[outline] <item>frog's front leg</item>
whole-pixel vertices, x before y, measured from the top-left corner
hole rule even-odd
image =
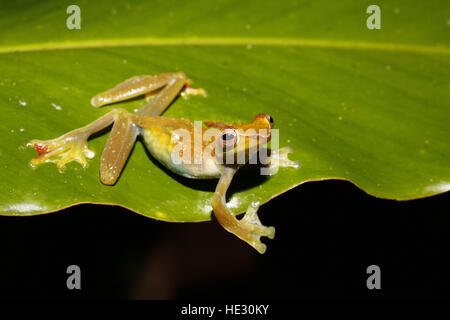
[[[128,99],[160,89],[157,95],[146,105],[135,114],[131,114],[122,108],[113,110],[87,126],[74,130],[58,138],[50,140],[32,140],[27,145],[32,146],[39,152],[38,157],[30,161],[30,165],[34,167],[45,162],[54,162],[61,171],[69,161],[79,161],[85,168],[87,164],[86,157],[92,158],[95,154],[87,148],[87,140],[90,135],[114,123],[101,157],[100,176],[102,183],[112,185],[117,181],[134,144],[139,131],[135,121],[141,117],[159,115],[165,110],[180,92],[189,80],[183,72],[175,72],[149,76],[139,76],[126,80],[115,87],[92,98],[91,103],[96,107]]]
[[[288,155],[293,152],[292,147],[283,147],[277,150],[271,150],[270,157],[269,156],[268,166],[261,168],[262,174],[267,175],[273,175],[277,173],[280,167],[291,167],[296,169],[300,167],[299,161],[289,159]]]
[[[224,167],[212,201],[212,205],[215,216],[219,223],[228,231],[234,234],[241,239],[245,241],[253,247],[260,253],[264,253],[266,249],[266,245],[259,240],[263,236],[273,239],[275,232],[275,228],[263,226],[260,221],[257,214],[257,207],[253,204],[250,205],[246,213],[242,219],[238,220],[226,206],[226,192],[237,169],[228,167]]]
[[[95,154],[94,152],[88,149],[87,142],[90,135],[108,126],[121,116],[128,113],[123,109],[115,109],[104,115],[93,122],[85,126],[69,132],[57,138],[49,140],[39,140],[35,139],[28,142],[27,145],[35,148],[38,153],[38,156],[30,161],[30,166],[35,167],[43,163],[50,162],[56,163],[57,166],[60,171],[64,170],[66,164],[72,161],[77,161],[84,167],[88,166],[86,158],[92,158]]]

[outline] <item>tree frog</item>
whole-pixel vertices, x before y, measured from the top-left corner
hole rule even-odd
[[[101,157],[100,172],[100,181],[107,186],[115,184],[126,162],[138,135],[142,135],[146,146],[152,156],[173,172],[189,178],[206,179],[219,179],[212,200],[212,208],[218,222],[228,231],[248,243],[260,253],[265,253],[266,245],[259,240],[262,236],[273,239],[275,231],[274,227],[267,227],[261,224],[257,214],[257,204],[252,203],[242,219],[238,220],[226,205],[226,193],[236,171],[257,153],[259,147],[269,141],[274,122],[268,114],[259,114],[251,122],[231,125],[217,122],[207,121],[203,123],[206,128],[216,128],[216,133],[206,139],[201,139],[201,148],[192,147],[195,139],[181,139],[178,133],[180,129],[192,136],[197,128],[192,120],[167,118],[160,116],[178,95],[206,95],[205,90],[190,88],[190,80],[183,71],[151,75],[136,76],[126,80],[113,88],[93,97],[90,102],[95,108],[144,95],[152,97],[149,102],[135,113],[131,113],[121,108],[114,109],[86,126],[74,130],[52,140],[31,140],[27,145],[36,148],[38,156],[30,161],[32,168],[47,162],[55,162],[59,170],[63,170],[66,164],[72,161],[78,161],[83,167],[87,166],[87,158],[92,158],[95,153],[88,149],[87,141],[90,135],[113,124]],[[298,167],[298,162],[289,160],[288,155],[293,150],[287,147],[271,151],[268,166],[277,169],[281,167]],[[174,153],[182,158],[187,149],[191,156],[199,156],[200,161],[176,161]],[[223,161],[224,157],[228,159],[244,158],[244,163]]]

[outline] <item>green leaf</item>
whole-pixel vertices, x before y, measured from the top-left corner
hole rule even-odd
[[[70,163],[64,173],[59,173],[54,164],[45,164],[34,170],[26,165],[37,153],[24,145],[30,139],[49,139],[89,123],[118,105],[95,109],[89,103],[91,97],[134,75],[159,73],[180,70],[186,72],[196,86],[205,88],[209,94],[208,98],[177,99],[164,115],[171,117],[184,117],[194,120],[247,121],[262,112],[271,114],[280,133],[280,146],[291,145],[296,152],[290,157],[303,163],[300,169],[282,168],[276,176],[266,179],[250,171],[237,175],[229,192],[232,211],[243,212],[250,201],[266,201],[306,181],[329,179],[347,179],[374,196],[402,200],[434,195],[450,190],[450,111],[450,65],[449,28],[450,8],[447,1],[381,1],[381,30],[369,30],[366,25],[368,1],[205,1],[169,1],[112,2],[108,1],[78,1],[82,17],[80,30],[67,30],[66,25],[68,1],[2,1],[0,13],[0,107],[3,116],[0,125],[0,215],[25,215],[46,213],[79,203],[104,203],[120,205],[150,217],[170,221],[203,221],[211,218],[210,202],[216,181],[198,181],[181,178],[169,173],[147,155],[141,142],[137,143],[123,173],[115,186],[103,186],[99,180],[99,156],[106,140],[106,133],[91,139],[89,145],[97,154],[86,170],[76,163]],[[135,100],[119,104],[130,111],[143,105],[144,100]]]

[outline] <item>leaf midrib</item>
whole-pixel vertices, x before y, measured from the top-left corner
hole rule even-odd
[[[450,55],[450,48],[443,46],[433,46],[409,44],[381,42],[345,41],[322,39],[292,38],[240,38],[234,37],[208,38],[190,37],[188,38],[129,38],[88,40],[36,43],[7,46],[0,46],[0,54],[18,52],[30,52],[54,50],[76,49],[91,48],[118,47],[159,46],[243,46],[247,45],[256,46],[281,46],[320,48],[355,50],[369,50],[420,53],[423,54],[435,54]]]

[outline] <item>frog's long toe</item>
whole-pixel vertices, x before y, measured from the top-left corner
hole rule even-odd
[[[266,249],[266,245],[260,241],[260,237],[268,237],[269,239],[273,239],[275,234],[275,229],[273,226],[269,227],[262,225],[257,214],[257,210],[259,203],[255,202],[250,204],[243,218],[238,221],[243,230],[245,230],[248,232],[238,234],[239,237],[248,243],[253,247],[260,253],[264,253]]]
[[[277,164],[281,167],[290,167],[297,168],[300,166],[299,161],[294,161],[289,159],[288,157],[289,153],[291,153],[294,151],[293,148],[288,146],[289,147],[283,147],[276,151],[275,151],[273,156],[276,157],[279,163]]]
[[[64,170],[66,164],[72,161],[77,161],[84,167],[88,165],[86,158],[93,158],[95,154],[93,151],[88,149],[87,144],[87,137],[74,136],[70,135],[63,135],[65,136],[50,140],[32,140],[27,143],[27,146],[32,147],[38,152],[38,156],[30,161],[29,164],[31,167],[35,167],[43,163],[51,162],[55,163],[60,171]]]
[[[293,152],[293,148],[288,146],[289,147],[283,147],[277,150],[272,150],[271,152],[269,165],[267,169],[267,174],[272,175],[276,174],[277,173],[279,168],[282,167],[291,167],[296,169],[300,167],[300,165],[299,161],[294,161],[289,159],[289,154]]]
[[[204,97],[207,97],[207,92],[202,88],[194,88],[190,86],[191,82],[189,81],[187,82],[186,82],[184,87],[180,94],[184,99],[188,99],[189,96],[196,96],[200,95]]]

